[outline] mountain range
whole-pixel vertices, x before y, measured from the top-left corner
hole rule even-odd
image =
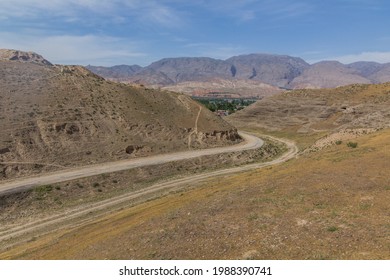
[[[346,65],[336,61],[326,61],[310,64],[300,58],[284,55],[262,54],[249,54],[236,56],[224,60],[202,57],[164,58],[145,67],[137,65],[128,66],[124,65],[109,67],[86,66],[89,70],[107,79],[124,82],[144,84],[149,86],[170,87],[178,85],[182,87],[181,83],[192,82],[209,82],[216,79],[223,80],[239,80],[254,81],[285,89],[318,88],[332,88],[352,84],[374,84],[390,81],[390,63],[383,64],[374,62],[357,62]]]

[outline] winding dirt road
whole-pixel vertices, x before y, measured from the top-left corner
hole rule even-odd
[[[130,202],[136,199],[147,199],[149,195],[157,194],[162,191],[167,192],[173,190],[187,189],[189,185],[201,183],[211,178],[241,172],[252,170],[281,163],[286,161],[296,156],[298,149],[294,143],[290,141],[267,136],[267,137],[285,144],[288,148],[287,152],[277,159],[268,162],[251,164],[237,167],[229,168],[188,176],[184,178],[170,180],[165,182],[160,182],[143,189],[123,195],[86,205],[81,205],[57,215],[53,215],[47,218],[24,224],[0,231],[0,241],[7,241],[8,246],[12,244],[8,243],[12,238],[15,244],[29,239],[33,231],[35,236],[69,226],[73,226],[87,223],[92,221],[98,217],[126,206],[128,207]],[[81,174],[74,171],[66,171],[37,178],[26,179],[12,183],[15,188],[27,187],[24,184],[28,183],[30,187],[35,184],[41,183],[57,182],[78,178],[111,172],[148,165],[158,164],[175,160],[180,160],[185,158],[236,151],[254,149],[261,147],[264,141],[254,136],[241,132],[241,134],[246,141],[235,146],[197,151],[191,151],[157,156],[135,160],[110,163],[83,168]],[[12,189],[11,182],[5,186]],[[22,239],[15,240],[19,235]]]
[[[15,180],[0,184],[0,194],[10,193],[20,191],[24,191],[32,188],[38,186],[62,182],[108,173],[132,169],[134,168],[161,164],[179,160],[190,159],[207,155],[212,155],[255,149],[259,148],[265,143],[261,139],[252,135],[240,131],[240,136],[245,140],[237,145],[207,149],[178,152],[147,157],[110,162],[68,169],[42,175]]]

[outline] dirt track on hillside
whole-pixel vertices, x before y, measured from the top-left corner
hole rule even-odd
[[[18,180],[14,180],[0,184],[0,194],[24,191],[33,188],[33,187],[67,181],[97,175],[131,169],[144,166],[157,165],[169,162],[194,158],[206,155],[212,155],[260,148],[263,144],[262,140],[254,136],[241,132],[240,135],[246,140],[239,144],[231,146],[216,148],[179,152],[166,154],[162,154],[154,156],[124,160],[86,166],[82,167],[68,169],[46,174],[22,179]]]
[[[191,184],[199,183],[215,177],[256,169],[281,163],[286,161],[296,156],[298,149],[293,142],[268,136],[271,139],[282,142],[287,145],[288,151],[280,157],[274,160],[263,163],[258,163],[213,171],[158,183],[141,190],[95,203],[81,206],[71,209],[61,214],[52,216],[48,218],[17,226],[0,232],[0,241],[7,241],[7,246],[11,245],[9,241],[12,239],[14,244],[28,240],[33,236],[41,235],[50,231],[69,226],[74,226],[84,224],[94,220],[98,217],[121,208],[133,201],[137,199],[143,199],[147,200],[152,194],[177,190],[181,190],[187,187]],[[194,157],[206,154],[219,153],[223,150],[227,152],[242,150],[254,149],[263,146],[263,141],[256,137],[243,133],[247,142],[231,147],[179,153],[140,159],[135,163],[128,164],[126,168],[133,168],[145,165],[153,158],[153,164],[159,164],[165,162],[164,160],[174,161],[191,156]],[[89,173],[88,176],[85,172],[83,177],[123,170],[125,169],[122,162],[114,162],[82,169]],[[52,183],[54,178],[59,182],[61,180],[70,180],[68,175],[74,179],[83,174],[73,171],[66,171],[61,173],[57,173],[45,176],[44,181],[47,183]],[[30,178],[31,181],[29,187],[33,184],[41,184],[40,178]]]

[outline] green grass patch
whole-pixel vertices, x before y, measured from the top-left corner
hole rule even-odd
[[[334,226],[331,226],[327,228],[327,231],[331,232],[335,232],[338,231],[338,227]]]

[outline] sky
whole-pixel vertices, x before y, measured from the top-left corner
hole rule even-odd
[[[109,66],[122,64],[146,66],[153,62],[166,57],[208,57],[223,59],[242,54],[259,53],[279,54],[301,57],[311,64],[323,60],[337,60],[344,63],[359,61],[374,61],[384,63],[390,62],[390,1],[382,0],[197,0],[32,0],[0,0],[0,48],[5,48],[37,52],[53,63]]]

